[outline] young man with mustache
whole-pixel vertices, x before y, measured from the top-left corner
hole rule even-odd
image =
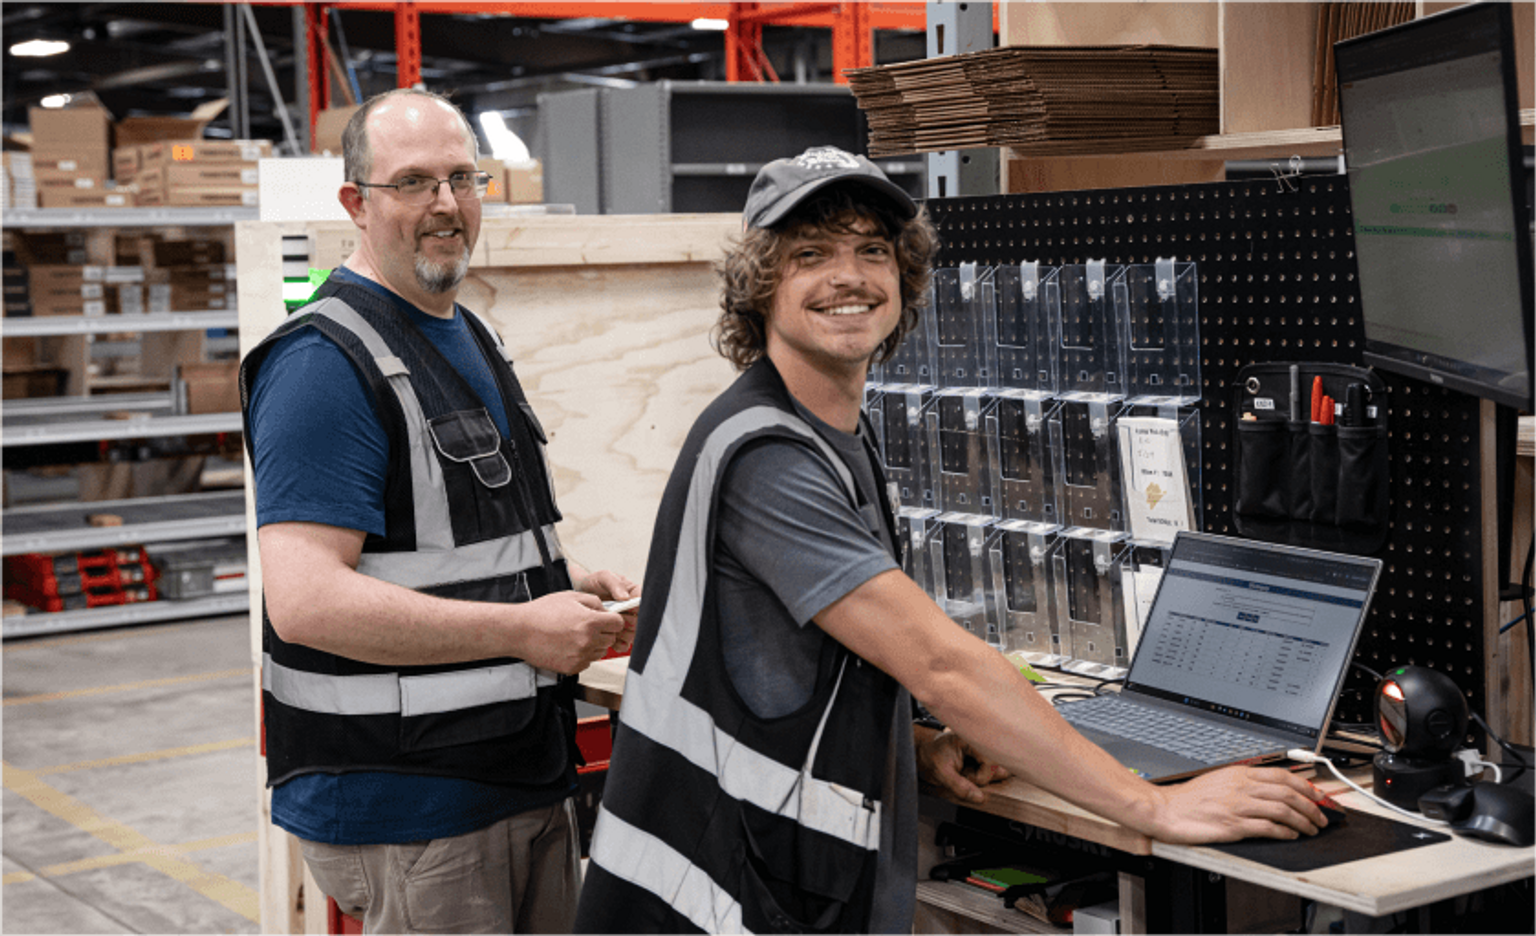
[[[887,358],[918,320],[936,240],[925,214],[869,161],[826,146],[768,164],[752,183],[741,238],[720,265],[724,286],[717,346],[744,374],[700,416],[683,448],[659,510],[613,756],[596,827],[576,925],[582,932],[911,932],[916,881],[916,791],[918,770],[964,797],[981,801],[980,785],[1010,773],[1147,835],[1175,843],[1309,835],[1327,823],[1308,784],[1279,769],[1227,769],[1176,787],[1156,787],[1136,777],[1066,724],[1007,660],[953,622],[900,570],[891,509],[862,401],[870,361]],[[909,691],[955,731],[914,740]],[[981,768],[962,773],[966,750],[977,753]]]
[[[346,180],[338,196],[359,230],[359,246],[316,295],[242,362],[241,391],[254,476],[264,589],[263,721],[274,823],[300,837],[306,861],[322,890],[372,932],[557,932],[570,928],[580,878],[574,815],[574,675],[632,636],[633,619],[603,610],[602,600],[636,597],[640,589],[616,572],[589,572],[562,553],[542,431],[520,388],[502,340],[455,300],[479,232],[487,176],[477,171],[477,141],[462,113],[439,95],[404,89],[373,97],[351,119],[343,139]]]

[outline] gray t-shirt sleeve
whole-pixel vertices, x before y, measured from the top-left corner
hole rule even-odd
[[[752,445],[737,456],[727,470],[720,508],[718,531],[720,541],[742,568],[768,587],[800,626],[871,578],[898,566],[859,511],[851,504],[843,484],[828,464],[806,447],[788,442]]]
[[[725,670],[743,701],[761,718],[774,718],[797,710],[810,699],[827,635],[816,626],[805,626],[816,614],[876,575],[898,566],[854,508],[832,468],[805,447],[780,441],[755,444],[737,455],[726,471],[717,511],[714,568]]]

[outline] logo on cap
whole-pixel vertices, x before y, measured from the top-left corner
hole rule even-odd
[[[833,169],[842,169],[857,170],[861,167],[853,155],[835,147],[812,147],[793,160],[797,166],[810,171]]]

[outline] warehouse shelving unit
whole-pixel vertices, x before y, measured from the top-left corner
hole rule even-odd
[[[4,526],[3,555],[81,551],[133,544],[154,544],[243,535],[247,528],[244,490],[18,507],[0,513]],[[0,444],[6,449],[86,442],[136,440],[243,432],[241,413],[181,414],[173,387],[167,391],[91,394],[87,392],[55,397],[7,400],[0,415]],[[245,612],[250,604],[246,589],[184,600],[170,599],[69,611],[35,612],[4,619],[3,637],[10,638]],[[4,217],[5,229],[33,231],[112,228],[208,228],[258,219],[258,209],[241,207],[156,207],[113,209],[8,209]],[[174,311],[165,313],[19,317],[0,320],[0,334],[11,337],[95,339],[125,333],[201,332],[238,329],[238,312],[231,309]],[[123,518],[120,526],[92,527],[86,514],[109,513]],[[94,378],[89,387],[112,389],[112,378]]]
[[[664,81],[627,88],[582,89],[540,96],[541,153],[547,201],[575,205],[579,213],[631,214],[739,212],[755,174],[772,159],[794,156],[811,147],[829,145],[860,154],[865,150],[865,122],[847,86]],[[915,196],[921,196],[926,165],[921,158],[877,161],[886,173]]]

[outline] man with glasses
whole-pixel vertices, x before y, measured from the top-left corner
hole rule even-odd
[[[477,171],[477,141],[462,113],[439,95],[402,89],[371,98],[351,119],[342,138],[346,178],[338,196],[359,230],[359,246],[316,295],[243,361],[240,382],[254,481],[264,589],[263,726],[274,823],[300,837],[306,861],[320,887],[370,932],[560,932],[571,926],[580,881],[574,813],[574,674],[633,636],[633,617],[605,611],[602,602],[639,596],[639,587],[616,572],[589,572],[561,551],[543,431],[527,403],[500,338],[455,300],[479,232],[487,175]]]

